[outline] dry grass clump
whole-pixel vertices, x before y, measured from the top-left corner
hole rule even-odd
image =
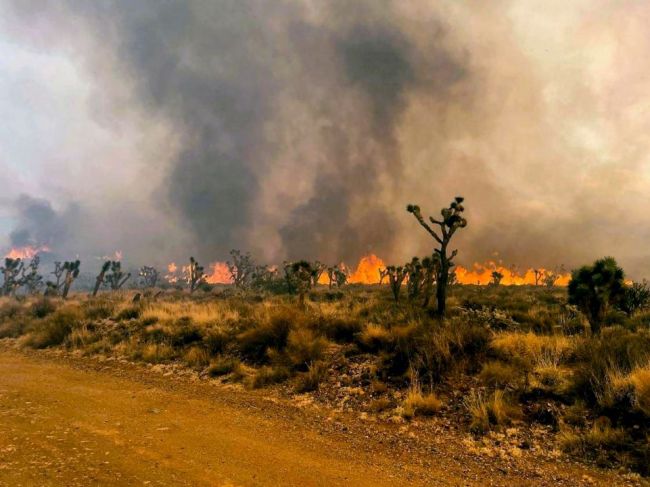
[[[394,342],[394,338],[390,330],[383,326],[376,324],[368,324],[357,336],[357,340],[362,349],[369,351],[376,351],[390,349]]]
[[[319,361],[317,362],[312,362],[308,367],[306,372],[299,374],[296,381],[295,390],[296,392],[301,393],[317,390],[327,375],[327,365],[323,362]]]
[[[488,386],[498,388],[503,388],[508,387],[517,388],[523,379],[523,375],[520,370],[508,364],[501,361],[491,361],[484,364],[479,375],[481,382]]]
[[[521,411],[515,406],[510,403],[502,390],[497,390],[487,395],[473,389],[465,401],[465,405],[471,416],[471,422],[470,429],[476,433],[485,433],[496,426],[501,426],[510,424],[513,419],[520,417]]]
[[[629,379],[634,388],[634,403],[635,407],[649,417],[650,417],[650,363],[644,365],[646,366],[635,368],[629,376]]]
[[[63,344],[67,336],[72,332],[73,328],[81,325],[83,315],[79,307],[75,305],[68,305],[60,308],[41,320],[37,320],[31,323],[29,331],[23,343],[28,346],[35,348],[45,348]]]
[[[236,340],[239,351],[247,358],[255,362],[263,362],[268,361],[268,357],[267,350],[272,349],[279,351],[285,350],[290,331],[296,324],[301,322],[302,318],[297,311],[286,307],[281,307],[270,312],[264,316],[258,318],[258,321],[249,328],[237,335]]]
[[[240,362],[238,359],[231,357],[225,357],[221,356],[212,360],[207,370],[208,375],[211,377],[216,377],[226,375],[235,372],[240,366]]]
[[[263,366],[257,370],[253,376],[247,378],[245,382],[246,386],[255,389],[286,381],[291,375],[290,370],[286,367],[282,365],[277,365],[275,366]]]
[[[208,353],[204,348],[197,346],[192,346],[184,353],[183,357],[183,361],[192,367],[198,368],[202,368],[207,366],[210,362],[210,357]]]
[[[327,340],[320,336],[310,329],[304,328],[291,330],[287,339],[286,354],[292,366],[300,370],[307,370],[309,365],[321,359],[328,345]]]
[[[161,363],[168,362],[174,359],[177,355],[176,351],[171,345],[155,343],[153,344],[145,344],[141,349],[136,349],[134,358],[137,358],[149,363]]]
[[[378,413],[388,410],[392,407],[392,401],[387,398],[382,397],[377,399],[372,400],[368,406],[369,412]]]
[[[628,436],[624,429],[612,427],[609,419],[605,417],[601,417],[595,421],[592,427],[588,430],[581,434],[569,429],[562,430],[558,438],[561,448],[566,452],[582,456],[594,457],[604,450],[623,450],[628,446],[629,442]]]
[[[504,332],[496,335],[489,346],[503,359],[528,365],[531,367],[544,361],[547,362],[559,363],[574,349],[574,343],[572,339],[568,337],[560,335],[538,335],[531,332],[527,333],[513,332]]]
[[[420,387],[416,386],[411,387],[402,405],[401,415],[406,418],[417,416],[431,416],[439,412],[442,407],[442,401],[433,393],[423,393]]]

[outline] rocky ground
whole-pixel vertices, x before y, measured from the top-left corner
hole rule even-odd
[[[13,340],[3,340],[0,346],[0,485],[450,485],[649,485],[639,477],[621,472],[606,471],[571,460],[555,448],[550,426],[513,427],[480,438],[472,436],[459,424],[462,390],[445,392],[443,410],[433,418],[405,420],[388,411],[376,413],[367,410],[374,397],[388,394],[362,378],[366,364],[361,359],[341,370],[315,394],[294,394],[284,387],[250,391],[177,365],[143,365],[112,357],[84,357],[59,350],[35,351],[18,350]]]

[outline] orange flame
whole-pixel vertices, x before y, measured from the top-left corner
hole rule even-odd
[[[216,262],[210,265],[211,269],[211,273],[206,277],[206,281],[210,284],[232,284],[232,278],[228,266],[225,262]]]
[[[378,284],[380,280],[379,270],[385,268],[386,266],[383,260],[374,254],[369,254],[369,255],[362,257],[359,262],[355,271],[349,276],[349,283]]]
[[[46,246],[36,247],[28,246],[23,247],[13,248],[5,255],[6,258],[19,259],[31,259],[39,253],[42,252],[48,252],[51,250]]]
[[[477,263],[473,264],[472,269],[468,269],[462,266],[456,266],[455,271],[457,281],[462,284],[486,285],[492,283],[492,272],[496,271],[503,275],[500,285],[535,285],[535,271],[531,268],[522,273],[516,271],[505,267],[492,261],[481,264]],[[542,277],[538,279],[538,284],[543,285],[544,276],[552,273],[557,275],[556,286],[567,286],[571,277],[570,273],[556,273],[539,267],[538,272],[542,272]]]

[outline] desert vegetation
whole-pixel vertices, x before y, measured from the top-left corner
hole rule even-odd
[[[540,427],[552,434],[554,444],[569,454],[607,466],[621,466],[649,475],[650,453],[650,289],[647,282],[627,283],[623,271],[610,256],[573,271],[568,288],[554,286],[558,274],[535,270],[535,286],[505,286],[495,270],[490,285],[460,285],[453,280],[453,260],[458,253],[448,247],[454,233],[467,225],[460,196],[441,211],[442,219],[428,219],[438,232],[425,221],[418,206],[407,207],[437,243],[432,255],[379,269],[380,285],[348,284],[346,267],[302,260],[284,263],[280,268],[257,264],[250,255],[233,249],[227,268],[232,278],[232,285],[209,285],[203,267],[191,257],[183,285],[161,286],[155,267],[142,266],[137,290],[122,287],[131,275],[122,271],[120,263],[106,260],[89,292],[69,292],[81,266],[79,261],[55,264],[54,280],[43,286],[36,259],[26,266],[20,259],[5,260],[3,294],[0,303],[0,337],[35,349],[59,347],[77,354],[146,363],[153,367],[183,366],[205,379],[238,384],[249,389],[274,388],[287,395],[307,394],[332,408],[373,415],[380,421],[401,422],[444,415],[473,436]]]

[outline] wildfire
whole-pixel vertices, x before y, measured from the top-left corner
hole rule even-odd
[[[210,284],[232,284],[232,278],[228,266],[225,262],[216,262],[210,265],[211,273],[206,277],[206,281]]]
[[[495,271],[503,275],[500,285],[536,285],[535,270],[531,268],[523,272],[518,272],[491,261],[482,264],[478,263],[473,264],[472,268],[468,269],[462,266],[457,266],[455,269],[456,278],[459,283],[464,284],[486,285],[492,283],[492,273]],[[570,273],[556,273],[539,267],[538,272],[541,273],[541,278],[538,278],[538,284],[542,286],[544,277],[551,273],[557,276],[555,283],[556,286],[567,286],[570,279]]]
[[[13,248],[5,255],[6,258],[19,259],[31,259],[39,253],[44,252],[49,252],[50,250],[47,246],[35,247],[30,246],[21,247]]]
[[[355,271],[349,276],[349,283],[377,284],[380,281],[379,270],[387,267],[383,260],[374,254],[369,254],[369,255],[362,257],[359,262]]]

